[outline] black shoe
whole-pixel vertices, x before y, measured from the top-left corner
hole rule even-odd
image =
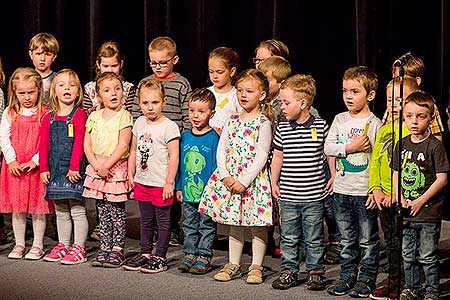
[[[317,291],[319,291],[325,289],[326,279],[326,277],[321,274],[317,274],[312,273],[308,274],[308,279],[306,285],[308,290]]]
[[[180,244],[178,236],[176,233],[172,232],[171,235],[169,242],[169,246],[179,246]]]
[[[375,289],[375,285],[367,281],[358,281],[348,295],[353,298],[365,298],[369,297],[374,289]]]
[[[164,271],[166,271],[168,268],[166,259],[161,257],[156,256],[152,256],[148,263],[144,265],[141,267],[140,272],[145,273],[151,273],[149,274],[158,273]]]
[[[133,271],[139,271],[143,265],[144,265],[149,262],[149,258],[141,254],[139,254],[128,260],[124,263],[123,268],[124,270]]]
[[[282,271],[279,276],[274,282],[273,280],[272,286],[274,289],[278,289],[283,290],[288,289],[292,287],[298,286],[300,283],[298,279],[298,275],[292,272],[285,270],[287,271]]]

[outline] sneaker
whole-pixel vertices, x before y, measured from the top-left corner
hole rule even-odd
[[[371,293],[369,297],[372,299],[378,300],[391,299],[397,299],[398,295],[397,291],[398,285],[397,281],[392,279],[387,282],[381,287],[378,288]]]
[[[109,257],[107,261],[103,263],[103,267],[108,268],[116,268],[120,267],[123,263],[124,259],[124,255],[122,250],[112,250],[109,255]]]
[[[41,247],[37,246],[32,246],[28,252],[24,257],[25,259],[30,260],[39,260],[43,257],[45,253]]]
[[[186,254],[180,262],[177,267],[177,269],[183,272],[189,272],[196,261],[197,258],[194,255],[190,254]]]
[[[12,251],[8,254],[8,258],[11,259],[22,259],[23,256],[25,251],[25,246],[21,245],[15,245]]]
[[[144,265],[148,263],[150,259],[145,256],[141,253],[137,255],[130,259],[125,262],[122,268],[125,270],[130,271],[139,271],[143,265]]]
[[[73,244],[69,251],[69,253],[61,260],[61,264],[68,265],[73,265],[83,263],[87,261],[87,259],[85,251],[82,247],[76,244]]]
[[[178,246],[180,245],[179,238],[177,234],[178,233],[172,232],[170,238],[169,242],[169,246]]]
[[[350,290],[349,296],[353,298],[366,298],[370,295],[374,288],[374,284],[371,284],[367,281],[357,281],[355,285],[351,291]]]
[[[156,256],[152,256],[148,263],[142,266],[140,270],[142,273],[146,273],[151,274],[158,273],[164,271],[166,271],[168,268],[166,259],[161,257]]]
[[[438,293],[426,293],[423,299],[426,300],[439,300],[441,299]]]
[[[211,262],[211,258],[202,256],[198,256],[200,257],[197,257],[193,266],[191,267],[190,272],[192,274],[198,275],[202,275],[207,273],[212,269]]]
[[[420,297],[409,289],[405,289],[401,292],[400,296],[400,300],[417,300],[421,299]]]
[[[328,288],[327,291],[330,295],[339,295],[337,296],[343,295],[347,293],[353,288],[355,284],[355,280],[353,278],[347,277],[340,277],[335,284]]]
[[[93,231],[90,236],[90,238],[91,238],[97,241],[100,241],[101,237],[100,236],[100,225],[96,225]]]
[[[326,246],[325,251],[324,259],[324,263],[332,265],[339,264],[340,262],[340,254],[342,249],[342,245],[341,247],[340,243],[333,242]]]
[[[249,271],[247,277],[247,281],[246,279],[247,284],[261,284],[263,281],[263,267],[258,265],[253,264],[249,267]]]
[[[280,272],[279,278],[277,278],[274,282],[273,280],[272,286],[274,289],[285,290],[299,285],[301,283],[298,279],[298,274],[286,270]]]
[[[96,257],[92,264],[93,267],[103,267],[105,262],[106,263],[109,260],[110,252],[105,250],[99,249],[96,255]]]
[[[240,265],[230,263],[226,263],[222,269],[216,274],[215,274],[213,278],[217,281],[225,282],[238,278],[242,276]]]
[[[43,259],[45,261],[52,262],[56,262],[60,261],[68,254],[68,250],[66,248],[63,243],[58,243],[50,252],[50,253],[46,255]]]
[[[314,271],[310,271],[307,277],[307,281],[306,286],[308,290],[315,291],[320,291],[324,289],[325,289],[326,282],[326,278],[321,271],[316,272]]]

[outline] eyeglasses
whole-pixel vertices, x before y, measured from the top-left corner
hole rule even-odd
[[[256,65],[260,64],[264,59],[258,58],[254,57],[256,58],[253,58],[253,63]]]
[[[173,59],[174,59],[177,54],[176,54],[171,57],[171,58],[166,61],[158,62],[149,61],[149,64],[151,68],[156,68],[158,65],[160,68],[164,68],[167,67],[169,62]]]

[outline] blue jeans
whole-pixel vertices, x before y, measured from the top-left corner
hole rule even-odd
[[[341,270],[340,277],[353,278],[375,284],[377,275],[377,271],[379,260],[379,243],[377,213],[376,210],[367,210],[365,204],[368,196],[352,196],[335,193],[335,208],[337,224],[341,235],[341,244],[343,248],[340,255]],[[358,265],[359,267],[359,276],[358,273]]]
[[[334,199],[333,195],[329,195],[323,200],[324,208],[324,216],[325,222],[327,226],[328,236],[328,242],[339,242],[341,238],[339,232],[337,225],[335,216],[334,203]],[[325,179],[327,183],[331,176],[327,160],[324,163]]]
[[[184,243],[184,250],[185,254],[189,254],[197,256],[202,256],[210,258],[213,256],[212,249],[216,230],[215,225],[210,216],[198,213],[198,208],[199,204],[183,202],[183,207],[184,219],[183,223]]]
[[[304,243],[306,250],[306,257],[305,266],[307,272],[314,271],[324,272],[325,270],[322,261],[324,250],[324,239],[323,216],[324,210],[322,201],[318,201],[307,203],[300,203],[281,201],[281,241],[280,245],[282,253],[280,270],[288,270],[295,273],[299,272],[299,253],[301,243]]]
[[[438,244],[440,236],[441,223],[422,223],[405,221],[403,228],[403,243],[402,250],[404,262],[405,287],[416,293],[421,291],[419,264],[422,265],[425,276],[425,288],[427,293],[439,293],[439,279],[438,268],[439,264],[438,255]],[[417,249],[419,253],[419,256],[417,260]]]

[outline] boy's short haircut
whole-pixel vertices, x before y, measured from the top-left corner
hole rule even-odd
[[[353,80],[360,81],[363,85],[366,91],[367,95],[372,91],[376,91],[378,85],[378,81],[377,76],[374,71],[373,71],[369,68],[365,66],[357,66],[347,69],[344,74],[343,79],[344,80]]]
[[[408,76],[404,76],[403,81],[404,87],[407,87],[411,92],[419,90],[419,87],[417,81],[414,77]],[[397,86],[400,85],[401,81],[400,82],[400,77],[397,77],[393,79],[387,84],[386,88],[392,87],[393,85]]]
[[[425,66],[425,65],[423,61],[420,57],[413,55],[406,63],[404,66],[405,75],[410,76],[414,78],[420,77],[422,81],[424,80]]]
[[[103,81],[111,79],[117,79],[121,84],[123,89],[123,80],[122,76],[113,72],[105,72],[100,74],[99,74],[96,80],[96,90],[97,94],[99,93],[100,89],[100,85]]]
[[[408,103],[414,103],[419,106],[428,109],[431,117],[434,117],[434,108],[435,102],[432,96],[426,92],[424,91],[418,90],[418,91],[411,93],[405,100],[405,105]]]
[[[287,59],[284,58],[280,56],[271,56],[262,61],[259,67],[259,70],[264,73],[267,78],[267,74],[269,73],[276,79],[277,83],[281,83],[282,81],[287,79],[291,74],[291,67]]]
[[[150,78],[143,80],[140,85],[137,94],[138,100],[140,101],[141,96],[141,92],[145,89],[153,89],[158,91],[161,98],[164,101],[166,97],[164,88],[160,81],[159,81],[155,79]]]
[[[169,55],[173,56],[177,54],[177,47],[175,41],[169,37],[165,36],[161,36],[163,37],[158,37],[152,40],[148,47],[148,52],[154,51],[158,51],[167,50]]]
[[[280,89],[291,89],[295,94],[299,96],[299,100],[303,98],[307,100],[308,104],[308,109],[312,105],[314,98],[316,94],[316,86],[314,78],[312,76],[303,74],[298,74],[290,77],[281,83]]]
[[[216,103],[216,99],[213,93],[209,90],[205,88],[196,88],[192,93],[189,99],[189,102],[193,102],[197,101],[204,102],[208,103],[208,107],[213,111],[215,110]]]
[[[59,50],[59,44],[57,40],[52,34],[46,33],[39,33],[32,37],[29,44],[29,51],[33,51],[41,47],[43,51],[52,53],[56,55],[58,54]]]

